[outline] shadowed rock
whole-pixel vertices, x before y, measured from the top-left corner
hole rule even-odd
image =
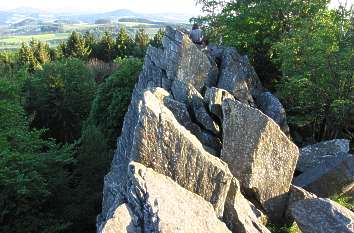
[[[225,206],[224,217],[223,219],[228,226],[234,233],[271,233],[266,227],[262,225],[260,221],[252,209],[252,208],[247,199],[245,199],[241,192],[239,183],[235,177],[232,181]]]
[[[273,220],[280,219],[285,211],[286,199],[286,193],[288,192],[298,157],[298,147],[292,143],[275,122],[258,110],[236,101],[229,100],[225,100],[222,106],[224,119],[223,124],[223,145],[221,157],[225,162],[227,162],[232,173],[240,182],[245,191],[253,195],[262,205]]]
[[[286,135],[290,136],[290,133],[286,118],[286,114],[285,110],[283,106],[280,102],[279,99],[269,92],[264,92],[257,95],[255,95],[255,101],[258,108],[265,114],[269,117],[273,119],[280,127]]]
[[[290,221],[293,221],[291,214],[291,209],[294,204],[299,201],[309,199],[314,199],[318,197],[315,194],[308,192],[305,190],[301,188],[294,185],[291,185],[289,193],[289,196],[288,203],[285,217]]]
[[[316,167],[326,163],[332,163],[339,159],[341,160],[340,156],[345,156],[349,151],[349,140],[341,139],[336,139],[334,140],[321,142],[316,144],[311,145],[301,148],[297,168],[298,171],[303,172],[310,169],[316,168]]]
[[[294,179],[293,184],[303,188],[315,194],[320,197],[330,197],[336,194],[342,194],[346,192],[354,187],[354,156],[350,154],[342,153],[345,155],[337,156],[336,160],[326,162],[321,164],[315,168],[308,170],[299,176]]]
[[[224,100],[229,99],[235,100],[233,96],[225,90],[213,87],[209,88],[208,88],[205,94],[204,100],[208,106],[210,112],[214,114],[215,116],[219,118],[220,121],[222,121],[222,104]]]
[[[291,212],[296,222],[300,229],[304,233],[354,233],[354,215],[351,211],[332,201],[328,199],[320,199],[311,199],[300,201],[295,203],[291,209]]]
[[[181,187],[171,179],[163,175],[157,173],[151,169],[137,163],[131,163],[130,167],[127,197],[129,203],[133,206],[137,216],[140,218],[140,222],[143,226],[144,232],[158,232],[165,233],[180,232],[197,233],[206,232],[225,233],[230,232],[224,223],[217,218],[213,209],[212,205],[199,196]]]
[[[145,91],[138,122],[135,128],[134,139],[132,144],[131,159],[147,166],[164,175],[170,177],[183,187],[190,191],[199,195],[211,203],[212,203],[218,216],[222,216],[225,200],[230,184],[232,176],[226,164],[217,158],[206,152],[198,139],[178,123],[172,112],[163,105],[150,91]]]

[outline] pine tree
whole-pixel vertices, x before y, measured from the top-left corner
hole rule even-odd
[[[163,28],[160,28],[156,34],[154,36],[150,43],[153,46],[158,48],[162,48],[163,44],[162,46],[162,40],[165,32]]]
[[[42,65],[50,61],[49,48],[48,44],[40,41],[38,41],[35,46],[36,47],[32,48],[34,55],[38,62]]]
[[[136,33],[135,38],[135,42],[138,47],[142,48],[146,48],[148,45],[150,41],[149,35],[146,32],[144,28],[140,28]]]
[[[134,46],[134,41],[131,39],[126,30],[125,27],[121,27],[117,37],[116,40],[116,42],[117,56],[122,58],[127,57],[132,54],[132,53]]]
[[[37,60],[34,55],[33,49],[23,42],[19,51],[19,58],[18,60],[19,64],[23,66],[27,66],[29,71],[32,72],[33,72],[42,68],[38,61]],[[33,41],[31,45],[34,43]]]
[[[94,35],[89,31],[87,31],[84,35],[85,44],[91,51],[90,56],[88,57],[92,58],[96,58],[97,56],[98,50],[97,46],[98,47],[97,43],[98,43]]]
[[[99,54],[97,54],[97,58],[106,62],[112,62],[116,56],[116,48],[115,50],[116,43],[112,36],[113,35],[108,32],[105,32],[100,41],[99,44],[98,49],[99,47]]]
[[[87,59],[91,52],[90,48],[86,46],[85,40],[81,34],[74,31],[69,38],[64,49],[64,55],[67,57],[71,57],[83,59]]]

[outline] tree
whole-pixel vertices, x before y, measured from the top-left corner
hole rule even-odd
[[[354,122],[353,118],[354,110],[354,80],[352,71],[353,59],[352,47],[353,37],[352,31],[353,27],[349,14],[342,14],[338,11],[330,10],[322,10],[313,17],[302,19],[298,27],[292,29],[274,47],[278,55],[278,60],[284,77],[278,88],[278,92],[287,109],[291,125],[296,129],[307,128],[313,134],[305,136],[311,137],[313,141],[342,137],[354,139]]]
[[[61,142],[72,142],[80,137],[81,128],[89,113],[91,104],[95,93],[95,82],[91,74],[86,68],[84,63],[77,59],[66,59],[68,60],[57,61],[44,65],[42,70],[35,73],[33,78],[28,81],[26,88],[26,109],[29,114],[33,115],[32,127],[39,128],[48,128],[47,136],[58,140]]]
[[[132,54],[132,51],[134,47],[134,41],[131,39],[126,30],[125,27],[121,27],[119,31],[116,40],[117,57],[123,58],[127,57]]]
[[[163,37],[165,33],[164,29],[162,28],[160,28],[156,34],[154,36],[150,43],[153,46],[158,48],[162,48],[163,47],[162,42]]]
[[[105,32],[103,36],[101,38],[98,44],[98,50],[96,56],[97,58],[106,62],[112,62],[116,56],[116,51],[115,47],[116,45],[115,41],[112,36],[113,35],[108,32]]]
[[[97,54],[99,53],[98,49],[97,41],[94,35],[89,31],[87,31],[84,35],[85,44],[91,51],[89,58],[97,58]]]
[[[44,65],[46,63],[50,61],[49,46],[48,44],[40,41],[35,41],[33,38],[30,43],[31,48],[33,52],[35,58],[38,62],[40,65]]]
[[[21,45],[21,47],[19,50],[19,60],[18,58],[19,65],[24,66],[26,66],[29,71],[32,72],[39,70],[42,68],[41,66],[35,57],[32,48],[27,45],[27,44],[23,42]]]
[[[146,32],[144,28],[141,28],[136,32],[135,37],[135,43],[136,47],[135,48],[134,55],[137,57],[144,57],[146,52],[147,47],[150,41],[149,35]]]
[[[281,74],[277,66],[272,61],[274,54],[271,49],[273,44],[280,41],[284,33],[297,26],[297,22],[305,18],[312,18],[319,10],[327,8],[328,0],[316,0],[312,1],[302,0],[242,0],[236,1],[216,0],[197,0],[197,2],[203,6],[203,10],[207,13],[207,17],[202,17],[200,21],[205,23],[204,27],[211,42],[217,43],[222,37],[223,44],[235,47],[239,49],[241,53],[247,53],[256,70],[263,82],[268,87],[273,87],[272,84]]]
[[[63,55],[64,53],[65,57],[70,57],[84,59],[84,60],[87,59],[91,52],[90,48],[86,46],[85,40],[81,34],[77,32],[74,31],[68,39],[68,40],[65,46],[61,46],[63,50]]]
[[[20,71],[15,74],[9,76],[4,72],[0,78],[0,189],[0,232],[12,232],[16,233],[27,232],[31,233],[42,232],[60,232],[68,226],[68,224],[61,215],[56,212],[61,206],[56,197],[61,196],[61,192],[67,188],[69,179],[68,174],[65,168],[73,162],[73,152],[71,146],[64,146],[56,145],[54,141],[42,139],[43,130],[31,130],[24,110],[21,104],[21,96],[23,85],[26,79],[26,72]]]

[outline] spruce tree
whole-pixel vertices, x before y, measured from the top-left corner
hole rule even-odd
[[[153,46],[158,48],[162,48],[163,44],[162,46],[162,41],[165,31],[163,28],[160,28],[156,34],[154,36],[150,43]]]
[[[37,60],[34,55],[33,49],[23,42],[19,51],[19,57],[18,61],[20,65],[25,66],[27,66],[28,70],[28,71],[33,72],[36,70],[37,70],[41,69],[41,66]]]
[[[97,58],[103,61],[108,62],[112,62],[116,56],[116,51],[115,49],[116,43],[112,36],[112,34],[108,32],[105,32],[100,41],[99,44],[98,49],[99,47],[99,54],[97,54]]]
[[[134,46],[134,42],[130,36],[128,34],[125,28],[126,27],[121,27],[116,39],[116,42],[117,56],[122,58],[127,57],[132,54],[132,53]]]
[[[86,45],[84,37],[79,33],[74,31],[69,38],[64,49],[64,55],[67,57],[71,57],[83,59],[87,59],[91,52],[90,48]]]

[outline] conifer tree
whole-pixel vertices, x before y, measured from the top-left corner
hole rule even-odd
[[[28,46],[29,45],[23,42],[19,51],[19,58],[18,60],[20,65],[25,66],[27,66],[29,71],[32,72],[33,72],[36,70],[42,69],[39,63],[35,57],[32,48]]]
[[[121,27],[116,39],[116,42],[117,56],[122,58],[127,57],[132,54],[132,51],[134,47],[134,42],[128,34],[125,28],[126,27]]]
[[[136,46],[134,50],[134,56],[139,57],[144,57],[144,56],[146,52],[147,47],[150,42],[150,40],[149,36],[146,32],[144,28],[140,28],[136,33],[135,38],[135,44]]]
[[[112,34],[108,32],[105,32],[100,41],[99,44],[98,49],[99,47],[99,51],[96,51],[100,54],[97,54],[97,58],[106,62],[112,62],[116,56],[116,48],[115,50],[116,43],[112,36]]]
[[[154,36],[150,43],[151,45],[155,47],[160,48],[162,47],[162,40],[165,32],[163,28],[160,28],[156,34]]]
[[[64,51],[64,55],[67,57],[71,57],[83,59],[87,59],[91,52],[90,48],[86,45],[84,37],[79,33],[74,31],[69,38],[65,46]]]

